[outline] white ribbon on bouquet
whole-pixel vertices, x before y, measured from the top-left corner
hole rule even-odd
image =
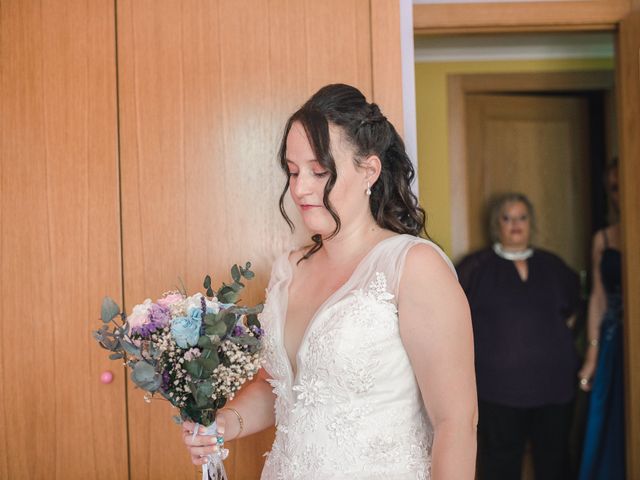
[[[218,450],[215,452],[207,456],[207,462],[202,465],[202,480],[228,480],[226,472],[222,461],[227,458],[229,451],[220,444],[217,444]],[[217,426],[216,422],[215,422],[208,427],[207,426],[204,435],[210,435],[215,437],[217,442],[218,437]],[[192,440],[194,440],[201,425],[196,424],[193,433]]]

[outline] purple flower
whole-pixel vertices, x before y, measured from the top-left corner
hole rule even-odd
[[[232,332],[232,336],[238,337],[242,336],[245,332],[244,328],[242,326],[238,325],[236,325],[233,330]]]
[[[162,380],[161,389],[166,392],[169,389],[170,385],[170,376],[168,371],[164,370],[162,373]]]
[[[171,317],[169,308],[163,305],[154,304],[151,305],[150,314],[150,321],[158,325],[159,326],[163,327],[169,324]]]
[[[140,326],[132,328],[131,331],[132,334],[136,334],[140,336],[145,339],[150,337],[155,332],[162,329],[164,325],[160,325],[152,320],[150,322]]]

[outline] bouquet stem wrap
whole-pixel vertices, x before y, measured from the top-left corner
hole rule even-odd
[[[228,456],[229,451],[222,445],[218,443],[218,450],[207,457],[207,463],[202,465],[202,480],[228,480],[226,472],[222,461]],[[204,435],[210,435],[218,438],[217,425],[215,422],[208,427],[207,426]],[[194,429],[193,438],[197,435],[200,427],[197,423]]]

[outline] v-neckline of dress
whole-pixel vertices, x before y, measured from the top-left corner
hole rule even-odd
[[[402,234],[396,234],[385,238],[376,243],[363,257],[354,268],[347,280],[324,300],[311,316],[306,326],[297,349],[294,356],[296,363],[296,373],[293,372],[293,366],[285,345],[284,333],[286,325],[287,319],[289,300],[289,290],[291,282],[293,278],[293,271],[289,258],[291,251],[287,254],[285,259],[286,263],[287,281],[283,286],[280,321],[280,337],[282,352],[285,358],[285,362],[287,366],[287,372],[290,386],[294,385],[300,371],[300,354],[306,342],[308,336],[318,318],[338,296],[351,282],[362,266],[382,244],[392,239],[400,237]]]
[[[526,278],[523,278],[521,275],[517,265],[516,264],[516,260],[511,262],[516,275],[516,276],[522,285],[528,285],[529,283],[530,278],[531,274],[531,263],[528,258],[523,261],[526,263],[527,273]]]

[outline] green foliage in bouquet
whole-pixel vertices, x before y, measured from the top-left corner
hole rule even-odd
[[[250,270],[251,264],[247,262],[245,266],[233,265],[231,269],[232,284],[223,283],[215,293],[211,286],[211,278],[208,274],[202,282],[207,295],[197,294],[188,297],[183,286],[179,291],[169,292],[154,303],[149,300],[135,307],[128,318],[114,300],[108,297],[104,299],[101,312],[102,327],[93,333],[100,345],[111,352],[109,356],[112,360],[124,359],[125,364],[132,369],[131,380],[140,388],[149,393],[144,397],[149,400],[158,393],[180,410],[180,418],[194,421],[206,426],[214,421],[216,411],[231,399],[244,382],[251,379],[261,367],[262,331],[258,316],[264,306],[247,307],[236,305],[244,285],[241,280],[254,278],[254,273]]]

